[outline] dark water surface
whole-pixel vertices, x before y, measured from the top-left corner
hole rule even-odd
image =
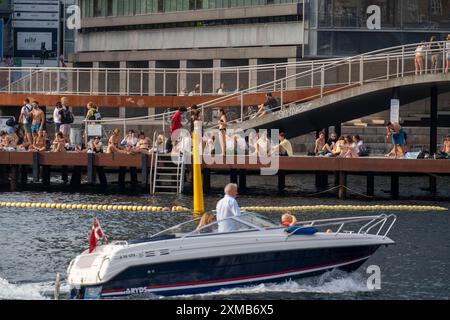
[[[398,221],[389,235],[397,244],[388,248],[383,247],[361,268],[351,275],[337,272],[314,278],[277,284],[270,284],[227,290],[205,295],[175,297],[175,299],[360,299],[450,299],[450,212],[407,212],[397,213]],[[1,208],[0,210],[0,299],[42,299],[51,297],[56,272],[60,272],[64,279],[69,261],[87,247],[93,213],[80,210],[59,210],[28,208]],[[191,214],[122,212],[108,211],[97,214],[107,235],[113,240],[138,238],[191,218]],[[0,201],[16,202],[54,202],[63,203],[149,205],[167,206],[180,205],[192,207],[191,197],[161,196],[126,196],[44,193],[4,193],[0,195]],[[262,194],[255,196],[242,196],[238,199],[241,206],[276,206],[334,204],[409,204],[450,206],[450,202],[438,202],[408,200],[398,201],[375,201],[351,200],[339,203],[334,199],[309,199],[294,197],[280,197]],[[366,288],[367,275],[366,270],[369,265],[379,265],[381,269],[381,290],[371,291]],[[373,215],[369,212],[319,212],[298,214],[299,219],[340,217],[358,215]],[[205,198],[207,208],[212,209],[221,195],[212,195]],[[62,291],[66,296],[69,288],[63,283]],[[267,215],[279,220],[279,213]],[[147,299],[162,299],[150,295]]]

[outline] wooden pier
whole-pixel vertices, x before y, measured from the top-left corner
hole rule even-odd
[[[95,154],[68,152],[64,153],[10,152],[0,152],[0,184],[11,191],[17,191],[25,189],[29,183],[31,177],[34,184],[40,183],[45,187],[50,186],[50,176],[57,174],[61,176],[61,181],[68,184],[75,190],[82,189],[86,184],[82,184],[82,176],[87,176],[87,185],[98,187],[100,191],[113,184],[117,184],[120,192],[126,190],[126,175],[128,171],[130,178],[128,182],[133,190],[149,192],[149,179],[153,156],[149,154],[126,155],[122,154]],[[324,190],[328,187],[330,174],[334,176],[334,185],[337,189],[337,197],[345,200],[347,189],[347,176],[352,175],[366,175],[366,193],[369,197],[374,195],[375,185],[375,176],[391,176],[391,195],[393,199],[400,197],[399,180],[402,176],[429,175],[429,190],[431,195],[436,194],[436,177],[450,175],[450,160],[415,160],[380,158],[375,157],[351,159],[297,156],[277,158],[279,162],[277,174],[278,185],[274,187],[279,193],[283,193],[286,185],[285,179],[288,174],[301,173],[312,173],[316,175],[316,190]],[[216,174],[229,174],[231,182],[237,183],[241,192],[245,192],[247,185],[246,179],[248,175],[260,175],[260,168],[269,168],[268,164],[262,164],[253,157],[245,156],[231,156],[221,158],[220,163],[208,164],[203,164],[203,183],[206,194],[211,190],[211,178]],[[117,175],[117,179],[110,181],[106,178]],[[190,176],[190,166],[187,165],[187,175]],[[191,183],[191,179],[187,178],[185,183]]]

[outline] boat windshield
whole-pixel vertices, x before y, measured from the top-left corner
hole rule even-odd
[[[272,220],[268,218],[258,214],[254,213],[245,213],[238,217],[238,219],[260,228],[266,229],[269,228],[276,228],[280,227],[280,224],[275,222]]]
[[[242,215],[228,218],[216,222],[215,215],[212,223],[205,225],[200,224],[201,219],[200,218],[189,221],[178,225],[160,232],[150,237],[152,238],[164,238],[162,239],[178,238],[186,236],[196,236],[201,235],[223,233],[238,232],[256,230],[278,227],[280,227],[278,224],[267,218],[254,213],[243,213]]]

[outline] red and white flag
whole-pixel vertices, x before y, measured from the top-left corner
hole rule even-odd
[[[97,241],[100,239],[104,239],[107,244],[107,239],[100,226],[100,224],[97,218],[94,218],[93,225],[89,239],[89,253],[92,253],[95,249],[97,245]]]

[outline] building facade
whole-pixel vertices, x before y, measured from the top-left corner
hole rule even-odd
[[[445,0],[252,0],[79,0],[82,17],[73,59],[74,63],[156,61],[170,61],[170,63],[157,63],[160,67],[182,66],[202,67],[226,66],[284,62],[307,58],[348,56],[382,48],[429,39],[433,34],[440,39],[445,39],[450,29],[450,2]]]

